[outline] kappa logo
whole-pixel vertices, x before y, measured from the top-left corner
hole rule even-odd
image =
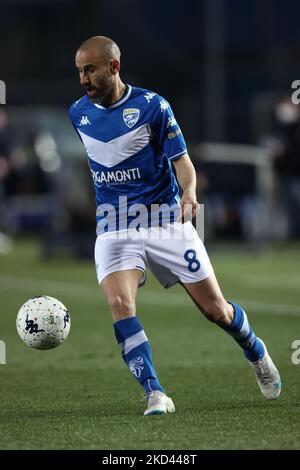
[[[173,117],[169,117],[168,121],[167,122],[167,128],[172,127],[176,125],[177,125],[176,119]]]
[[[135,108],[128,108],[123,110],[123,119],[126,125],[130,128],[132,128],[137,122],[140,116],[140,110]]]
[[[129,362],[129,368],[135,377],[139,378],[141,375],[144,368],[143,363],[144,365],[144,361],[142,356],[141,358],[140,356],[133,359]]]
[[[164,110],[168,109],[169,105],[165,100],[161,100],[160,102],[160,106],[161,112],[166,111]]]
[[[148,104],[155,95],[156,97],[156,93],[151,92],[147,92],[144,96],[144,98],[147,100]]]
[[[88,118],[87,116],[82,116],[80,123],[80,127],[81,126],[89,124],[91,125],[91,123]]]

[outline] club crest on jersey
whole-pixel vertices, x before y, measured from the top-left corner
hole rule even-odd
[[[140,110],[135,108],[128,108],[123,110],[123,119],[126,125],[130,128],[132,128],[137,122],[140,116]]]

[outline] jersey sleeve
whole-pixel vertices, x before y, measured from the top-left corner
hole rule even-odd
[[[187,148],[185,140],[169,103],[164,98],[157,96],[153,103],[154,109],[152,124],[152,129],[164,153],[169,160],[175,160],[179,158],[184,154],[187,153]]]
[[[74,104],[72,104],[69,109],[68,112],[71,123],[78,136],[83,144],[82,139],[79,133],[75,123],[76,122],[76,118],[74,110]],[[76,101],[75,105],[77,103]]]

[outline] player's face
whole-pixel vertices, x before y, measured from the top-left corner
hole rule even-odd
[[[100,57],[98,52],[92,49],[85,51],[78,51],[75,60],[77,69],[79,70],[80,82],[92,102],[99,104],[106,105],[110,104],[109,101],[114,85],[114,80],[115,74],[112,72],[111,61]]]

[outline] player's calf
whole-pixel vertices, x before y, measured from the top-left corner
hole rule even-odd
[[[204,303],[201,309],[208,320],[214,323],[223,328],[229,327],[231,325],[234,315],[232,306],[225,301],[226,300],[221,298],[217,298],[209,301],[208,303]]]
[[[223,328],[229,327],[231,324],[234,316],[233,307],[225,300],[214,274],[213,272],[209,277],[201,281],[193,283],[184,283],[182,284],[194,302],[206,317],[210,321],[217,324]]]

